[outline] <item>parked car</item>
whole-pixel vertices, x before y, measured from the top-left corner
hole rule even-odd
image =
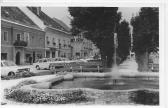
[[[69,62],[69,60],[65,58],[62,58],[58,57],[56,58],[46,58],[38,59],[34,64],[33,62],[34,67],[38,70],[43,69],[50,69],[50,65],[48,64],[53,63],[58,63]]]
[[[1,60],[1,76],[16,76],[14,75],[19,74],[23,72],[30,72],[31,71],[30,68],[29,68],[26,66],[18,66],[12,61],[5,60]]]
[[[53,61],[49,58],[41,58],[43,59],[38,59],[34,64],[33,62],[33,67],[34,65],[37,70],[44,69],[48,69],[49,67],[49,63]]]

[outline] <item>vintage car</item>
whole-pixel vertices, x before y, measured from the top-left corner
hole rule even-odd
[[[48,69],[49,67],[50,62],[51,62],[53,61],[49,58],[41,58],[43,59],[38,59],[34,64],[33,62],[33,66],[38,70],[43,69]]]
[[[69,62],[69,60],[65,58],[59,58],[61,57],[57,58],[46,58],[38,59],[34,64],[33,62],[33,66],[38,70],[43,69],[50,69],[50,65],[49,67],[50,63],[56,63]]]
[[[12,61],[5,60],[1,60],[1,76],[16,76],[14,75],[19,74],[23,72],[30,72],[30,68],[29,68],[26,66],[18,66]]]

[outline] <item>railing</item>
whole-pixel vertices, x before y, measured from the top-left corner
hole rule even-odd
[[[21,40],[16,40],[13,44],[14,46],[19,47],[25,47],[29,44],[25,41]]]

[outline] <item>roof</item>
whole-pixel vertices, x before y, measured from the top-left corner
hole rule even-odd
[[[67,29],[65,30],[70,32],[70,27],[69,27],[62,21],[56,18],[53,18],[53,20],[60,24],[60,25],[65,28],[63,29]]]
[[[57,29],[67,32],[69,32],[67,30],[58,23],[55,21],[42,11],[40,10],[39,14],[37,14],[37,13],[34,9],[37,7],[28,7],[29,11],[30,10],[38,17],[44,22],[44,25]]]
[[[16,7],[1,7],[1,18],[5,19],[6,20],[14,22],[28,26],[38,28],[39,30],[39,27],[27,16],[18,8]]]

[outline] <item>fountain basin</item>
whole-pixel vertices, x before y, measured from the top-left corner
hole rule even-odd
[[[156,79],[150,79],[150,80],[146,78],[123,78],[115,79],[108,77],[110,78],[106,77],[108,78],[75,78],[74,80],[70,81],[64,81],[57,84],[52,85],[51,89],[63,89],[80,88],[89,88],[103,90],[123,90],[136,89],[134,88],[139,89],[147,88],[152,89],[159,89],[159,85],[158,82],[160,82]]]
[[[73,103],[77,101],[75,100],[82,100],[78,103],[88,103],[86,102],[93,104],[105,104],[103,103],[112,104],[135,104],[133,100],[131,98],[133,93],[133,98],[136,99],[136,93],[134,96],[134,92],[141,90],[144,91],[146,90],[151,92],[155,94],[157,94],[155,98],[156,100],[160,99],[158,97],[158,87],[157,83],[155,83],[153,88],[153,84],[151,84],[151,88],[148,84],[148,86],[142,86],[138,87],[135,85],[140,85],[140,83],[136,84],[139,80],[138,79],[136,83],[133,83],[133,80],[127,80],[129,81],[125,82],[125,78],[120,77],[119,81],[115,84],[110,82],[114,80],[106,74],[100,73],[102,74],[96,73],[98,74],[86,73],[77,73],[77,74],[66,75],[69,76],[68,78],[72,75],[74,79],[72,80],[65,80],[64,76],[57,77],[53,79],[49,79],[48,81],[37,83],[35,84],[25,85],[17,89],[16,89],[10,93],[11,90],[8,90],[7,94],[8,98],[17,101],[27,103],[40,103],[44,104],[45,102],[50,104],[57,103],[55,104],[64,103]],[[131,86],[127,87],[127,82],[132,81]],[[68,85],[66,84],[60,88],[59,89],[59,84],[62,85],[62,84],[68,82]],[[20,92],[23,96],[23,100],[21,97],[17,97]],[[71,86],[73,85],[78,85],[75,87]],[[145,79],[143,80],[149,80],[147,79],[143,78]],[[74,82],[78,84],[73,84]],[[152,76],[149,77],[152,78]],[[157,103],[158,105],[158,100]]]
[[[152,89],[159,89],[159,78],[156,76],[145,76],[141,75],[127,76],[126,75],[120,76],[109,76],[109,73],[74,73],[72,74],[67,74],[63,76],[58,77],[54,79],[51,79],[46,82],[43,82],[31,85],[28,85],[25,87],[23,86],[25,88],[29,88],[27,87],[28,86],[38,89],[42,88],[43,89],[63,89],[82,88],[86,88],[104,90],[120,90],[139,89],[147,88]]]

